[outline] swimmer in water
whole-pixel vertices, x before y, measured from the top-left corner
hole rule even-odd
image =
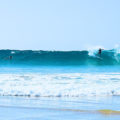
[[[9,56],[10,61],[12,58],[12,56]]]
[[[2,59],[7,60],[12,60],[13,58],[13,56],[9,56],[7,57]]]

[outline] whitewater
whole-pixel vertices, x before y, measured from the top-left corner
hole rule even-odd
[[[117,49],[106,50],[104,49],[101,54],[102,55],[98,54],[98,49],[94,50],[72,51],[47,51],[39,50],[35,51],[31,50],[0,50],[0,118],[8,120],[34,120],[45,119],[49,120],[53,119],[56,120],[60,119],[65,120],[71,120],[75,119],[78,120],[82,119],[87,120],[106,120],[106,118],[113,120],[119,120],[120,112],[119,106],[120,102],[120,54],[119,50]]]
[[[40,51],[26,50],[0,50],[0,96],[7,96],[38,97],[70,97],[93,96],[120,96],[120,70],[119,72],[120,66],[120,52],[116,49],[111,50],[103,50],[101,55],[98,54],[98,50],[70,51],[46,51],[38,50]]]
[[[90,73],[58,73],[50,74],[30,73],[23,73],[20,74],[16,73],[13,74],[1,74],[0,77],[0,95],[3,96],[14,96],[33,97],[72,97],[91,96],[109,96],[120,95],[120,73],[99,73],[94,73],[94,75]]]

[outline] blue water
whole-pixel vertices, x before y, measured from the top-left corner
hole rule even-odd
[[[119,96],[120,94],[120,71],[119,73],[120,67],[118,66],[68,66],[41,66],[35,67],[37,66],[32,66],[26,67],[28,66],[22,67],[24,66],[18,67],[14,66],[10,67],[0,67],[1,68],[0,73],[0,95],[3,96],[19,96],[40,97],[71,97],[92,96],[115,96],[113,95]]]
[[[91,51],[39,51],[25,50],[21,51],[17,50],[0,50],[0,94],[1,98],[0,111],[1,119],[29,119],[36,119],[34,120],[43,119],[57,119],[63,117],[60,119],[65,119],[73,120],[74,118],[78,119],[93,120],[109,119],[114,120],[119,120],[119,114],[115,117],[112,116],[106,117],[99,113],[95,114],[90,111],[96,111],[103,109],[110,109],[120,111],[118,106],[120,97],[120,57],[119,51],[113,49],[111,50],[104,50],[101,55],[98,55],[98,51],[95,50]],[[16,112],[16,117],[11,114],[6,114],[10,117],[6,117],[6,115],[1,111],[7,111],[11,112],[12,111]],[[71,109],[76,110],[89,110],[89,112],[85,113],[70,111]],[[25,112],[29,112],[31,114],[26,116]],[[47,115],[54,115],[50,117]],[[23,116],[22,118],[18,115]],[[42,113],[42,115],[39,114]]]
[[[100,56],[100,53],[99,55],[97,50],[87,51],[89,50],[79,51],[46,51],[38,50],[40,51],[24,50],[0,50],[0,80],[1,78],[0,85],[0,95],[3,96],[23,96],[36,97],[34,96],[41,97],[70,97],[93,96],[105,96],[110,95],[108,96],[120,95],[119,89],[120,79],[119,81],[120,73],[120,55],[118,50],[114,49],[110,50],[103,50]]]
[[[52,73],[50,74],[55,73],[102,73],[107,72],[111,73],[120,72],[120,66],[7,66],[3,67],[4,66],[0,67],[0,73]]]
[[[120,65],[120,54],[118,50],[114,49],[110,50],[103,50],[101,54],[100,53],[99,55],[97,50],[89,51],[86,50],[82,51],[45,51],[39,50],[41,51],[23,50],[0,50],[0,66],[82,66],[80,65],[89,66],[95,66],[112,65]]]

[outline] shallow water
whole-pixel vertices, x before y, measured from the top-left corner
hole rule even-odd
[[[28,67],[13,67],[0,67],[0,119],[9,120],[40,120],[38,119],[47,120],[75,120],[73,119],[80,120],[119,120],[120,116],[119,112],[120,110],[119,106],[120,104],[120,66],[101,66],[97,67],[93,66],[77,66],[79,67],[71,66],[56,66]]]
[[[119,114],[105,114],[98,111],[101,110],[106,109],[115,110],[119,110],[120,98],[118,97],[88,97],[86,98],[82,97],[78,99],[78,98],[35,98],[8,97],[1,97],[0,102],[0,119],[9,120],[29,120],[27,119],[34,120],[38,120],[42,119],[43,120],[61,120],[59,119],[68,120],[75,120],[73,119],[80,120],[104,120],[119,120],[120,116]],[[116,104],[116,100],[118,101]]]
[[[71,97],[92,96],[119,96],[120,94],[120,76],[119,67],[104,66],[102,67],[52,67],[37,67],[39,68],[33,67],[23,67],[19,68],[14,67],[6,68],[1,68],[0,75],[0,95],[3,96],[18,96],[39,97]]]

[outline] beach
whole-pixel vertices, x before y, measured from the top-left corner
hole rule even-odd
[[[120,12],[120,0],[46,0],[1,0],[0,3],[0,76],[0,120],[120,120]]]

